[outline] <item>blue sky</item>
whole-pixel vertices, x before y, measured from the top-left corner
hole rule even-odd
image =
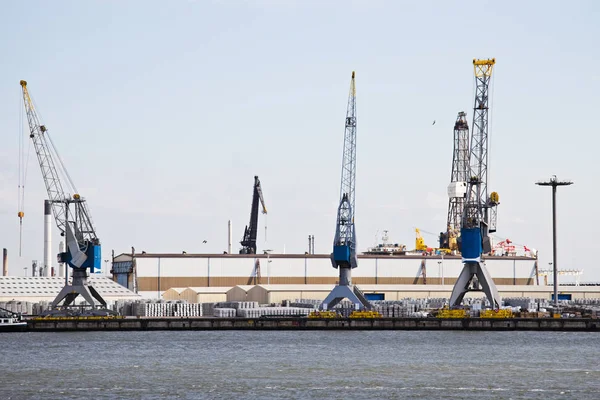
[[[374,244],[376,233],[387,228],[392,241],[414,246],[414,227],[431,233],[444,230],[447,208],[446,188],[450,178],[453,126],[458,111],[466,111],[471,126],[473,101],[473,58],[495,57],[489,187],[500,194],[497,235],[539,250],[542,267],[551,261],[551,191],[533,184],[554,174],[576,181],[573,186],[559,190],[559,268],[584,268],[584,280],[600,280],[600,272],[593,262],[600,219],[594,209],[600,170],[597,160],[600,75],[599,37],[600,4],[592,1],[559,2],[325,1],[54,1],[4,2],[0,20],[2,66],[0,78],[0,225],[0,246],[9,248],[10,273],[20,275],[33,258],[42,261],[44,185],[32,152],[27,181],[22,258],[18,254],[17,178],[19,124],[19,112],[22,102],[19,80],[24,78],[80,193],[87,198],[103,248],[103,258],[135,248],[152,252],[222,252],[227,246],[227,220],[233,220],[235,250],[249,218],[253,176],[259,175],[268,209],[268,242],[264,241],[264,216],[260,221],[259,247],[301,254],[307,249],[307,235],[314,234],[317,253],[330,252],[335,226],[346,103],[351,71],[356,69],[358,124],[356,223],[360,250]],[[436,237],[425,233],[426,242],[435,246]]]

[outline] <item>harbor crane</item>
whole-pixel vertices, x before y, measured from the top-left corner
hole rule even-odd
[[[353,70],[352,75],[345,122],[345,127],[340,194],[340,200],[337,215],[336,229],[333,244],[333,251],[330,255],[333,268],[339,270],[339,282],[328,295],[321,305],[321,309],[325,310],[334,308],[341,301],[348,298],[356,307],[371,310],[372,306],[357,286],[352,286],[351,271],[358,266],[356,250],[357,246],[355,227],[355,189],[356,167],[356,130],[357,126],[355,74]]]
[[[46,126],[41,124],[27,87],[27,81],[20,81],[30,134],[38,160],[56,224],[62,236],[66,237],[66,251],[58,254],[58,262],[67,264],[73,270],[71,284],[66,279],[66,284],[52,303],[52,309],[62,308],[64,312],[71,305],[80,294],[93,309],[105,309],[93,312],[97,314],[110,313],[106,308],[106,302],[87,280],[88,276],[87,269],[93,274],[95,269],[101,269],[101,245],[93,224],[86,200],[78,193],[53,143]],[[60,173],[66,178],[65,182],[61,181]],[[64,185],[68,187],[71,193],[65,192]]]
[[[241,242],[242,247],[240,250],[240,254],[256,254],[257,247],[256,243],[258,230],[258,222],[259,200],[262,207],[262,213],[267,215],[267,211],[263,197],[260,180],[257,175],[254,178],[253,194],[249,226],[248,224],[245,228],[243,238]]]
[[[457,241],[460,234],[461,221],[464,210],[465,200],[469,170],[469,159],[470,155],[469,144],[469,128],[465,112],[461,111],[458,114],[454,127],[454,142],[451,181],[448,187],[448,192],[449,200],[446,232],[442,232],[440,236],[440,247],[448,249],[452,251],[458,250],[458,245]]]
[[[488,197],[488,125],[489,103],[489,90],[492,71],[496,61],[492,58],[483,60],[474,59],[473,64],[476,83],[473,122],[473,131],[471,139],[469,168],[470,174],[467,186],[465,203],[462,216],[459,246],[464,266],[454,286],[450,300],[450,306],[459,306],[468,291],[484,291],[492,307],[499,308],[500,302],[499,294],[494,282],[483,262],[482,255],[491,252],[491,244],[489,234],[496,231],[496,212],[499,201],[498,193],[492,192]]]

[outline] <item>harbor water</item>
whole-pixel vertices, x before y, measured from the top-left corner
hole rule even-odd
[[[2,399],[119,399],[160,399],[167,398],[190,399],[342,399],[347,398],[418,399],[599,399],[600,394],[600,336],[596,333],[528,332],[400,331],[183,331],[146,332],[0,333],[0,391]]]

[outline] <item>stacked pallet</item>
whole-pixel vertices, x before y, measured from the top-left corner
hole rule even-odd
[[[237,310],[233,308],[213,308],[213,315],[214,317],[223,318],[232,318],[236,317]]]
[[[277,317],[308,316],[312,309],[307,308],[303,307],[257,307],[259,308],[239,309],[237,311],[237,316],[245,318]]]

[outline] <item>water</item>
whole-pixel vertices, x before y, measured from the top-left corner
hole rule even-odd
[[[0,333],[0,399],[85,399],[160,399],[167,398],[190,399],[355,399],[600,399],[600,335],[596,333],[512,332],[416,332],[398,331],[376,332],[324,332],[320,331],[276,332],[203,331],[189,332]]]

